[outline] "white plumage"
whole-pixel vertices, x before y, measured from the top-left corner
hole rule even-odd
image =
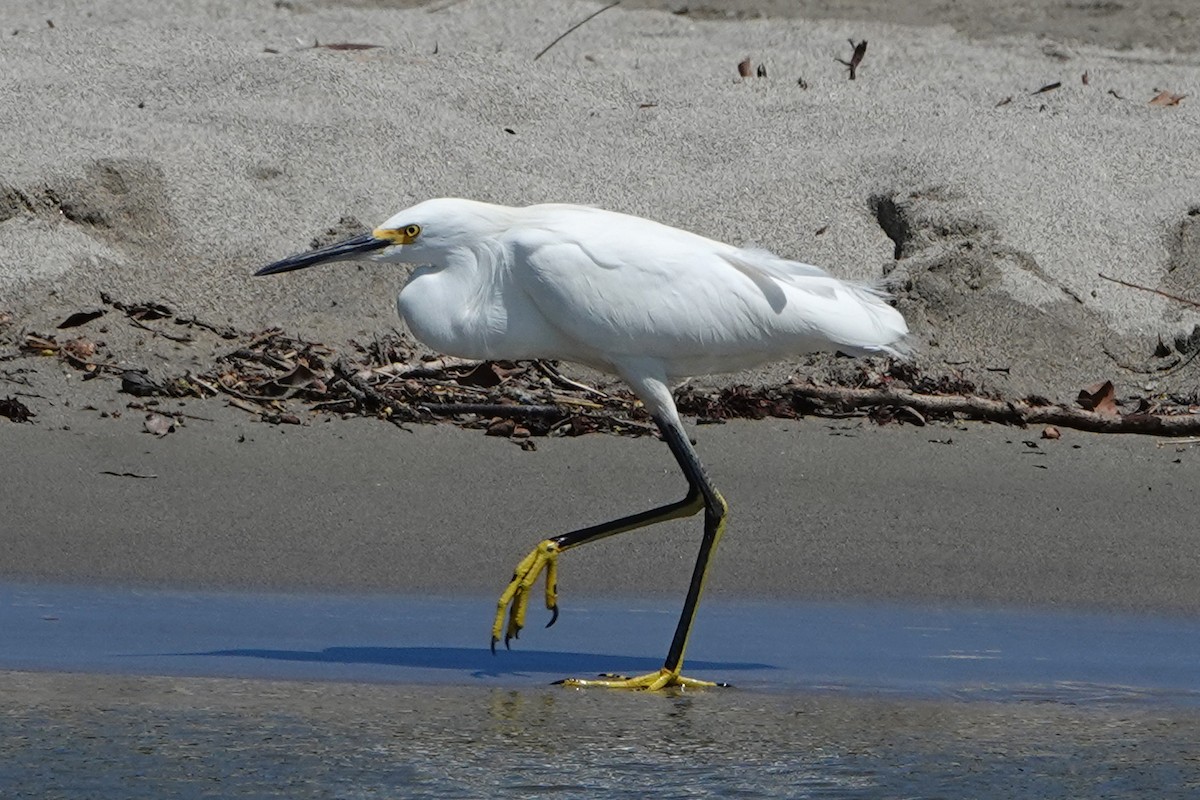
[[[370,234],[271,264],[256,274],[271,274],[353,257],[418,265],[398,295],[397,309],[415,336],[434,349],[453,356],[484,359],[562,359],[621,375],[645,403],[689,481],[689,492],[682,501],[544,540],[521,564],[501,600],[493,630],[493,647],[498,639],[507,607],[506,645],[522,628],[529,591],[541,571],[547,571],[547,605],[557,612],[554,578],[559,553],[574,546],[664,520],[705,511],[704,539],[680,622],[663,669],[646,677],[599,683],[639,688],[698,684],[680,676],[684,651],[711,554],[724,529],[726,502],[711,484],[684,432],[669,387],[690,375],[735,371],[796,354],[835,350],[858,355],[903,355],[907,325],[875,287],[839,280],[818,267],[784,259],[764,250],[740,248],[641,218],[583,206],[552,204],[513,208],[459,199],[434,199],[397,213]]]

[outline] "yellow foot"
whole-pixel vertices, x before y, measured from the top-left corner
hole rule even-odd
[[[569,678],[556,682],[557,685],[573,688],[607,688],[654,691],[675,688],[681,689],[729,687],[729,684],[712,682],[687,678],[675,672],[663,668],[655,672],[632,678],[611,674],[601,674],[598,679],[581,679]]]
[[[498,600],[497,611],[492,631],[491,648],[494,653],[503,628],[505,648],[509,647],[510,640],[518,638],[521,630],[524,626],[530,590],[542,572],[546,572],[545,587],[545,605],[553,614],[546,627],[553,625],[558,618],[557,597],[557,562],[560,551],[559,546],[553,541],[548,539],[540,542],[534,550],[519,563],[510,582]],[[506,613],[508,617],[507,626],[503,625]]]

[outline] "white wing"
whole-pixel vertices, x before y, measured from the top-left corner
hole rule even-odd
[[[764,251],[738,248],[636,217],[577,207],[531,207],[518,232],[507,242],[521,266],[513,277],[551,324],[578,347],[595,355],[588,363],[614,367],[624,359],[657,359],[669,376],[729,371],[793,354],[823,350],[898,352],[897,346],[907,331],[902,317],[871,288],[840,281],[819,268],[782,259]]]

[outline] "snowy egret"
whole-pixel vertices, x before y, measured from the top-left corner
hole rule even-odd
[[[692,375],[730,372],[792,355],[820,351],[840,351],[854,355],[901,355],[908,325],[875,287],[839,280],[818,267],[787,260],[762,250],[740,248],[641,218],[583,206],[552,204],[515,208],[459,199],[432,199],[394,215],[373,232],[270,264],[254,273],[263,276],[356,257],[417,265],[396,299],[398,311],[416,337],[444,354],[474,359],[559,359],[581,363],[622,377],[645,404],[688,482],[687,494],[679,501],[542,540],[520,564],[499,600],[492,631],[492,650],[503,632],[506,647],[524,625],[530,591],[544,572],[546,605],[556,620],[558,555],[580,545],[661,522],[704,512],[703,537],[682,612],[662,669],[640,677],[563,681],[569,685],[651,689],[713,685],[681,676],[684,653],[711,559],[726,526],[727,503],[708,477],[684,429],[670,391],[672,384]]]

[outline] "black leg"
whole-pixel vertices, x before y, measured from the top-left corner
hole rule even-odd
[[[728,504],[712,484],[678,420],[657,414],[654,419],[688,482],[689,490],[683,499],[654,509],[545,539],[519,564],[511,582],[499,600],[492,638],[493,650],[499,638],[506,610],[509,616],[504,644],[518,635],[523,626],[529,591],[542,571],[546,571],[546,605],[554,612],[550,624],[557,620],[556,573],[558,556],[562,551],[617,534],[642,528],[660,522],[692,515],[704,509],[704,532],[694,571],[678,624],[662,672],[640,678],[596,682],[571,681],[572,685],[594,684],[635,688],[659,688],[669,685],[703,685],[680,676],[685,650],[713,553],[724,531]]]

